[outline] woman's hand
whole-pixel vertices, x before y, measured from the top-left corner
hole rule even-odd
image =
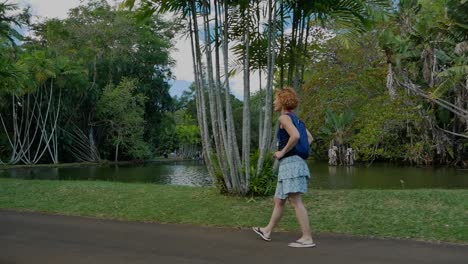
[[[274,158],[279,160],[280,159],[286,154],[282,151],[276,151],[273,155]]]

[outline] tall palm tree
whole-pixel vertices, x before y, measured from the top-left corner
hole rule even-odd
[[[302,61],[309,59],[307,47],[307,37],[310,29],[309,24],[313,21],[320,24],[334,28],[338,33],[345,37],[350,38],[357,36],[362,32],[369,28],[374,20],[376,15],[382,13],[390,6],[390,2],[385,0],[358,1],[336,0],[311,1],[303,0],[280,0],[280,10],[275,10],[274,17],[279,12],[280,20],[273,19],[269,20],[270,28],[276,29],[275,23],[282,23],[279,26],[281,30],[281,39],[279,52],[274,49],[276,35],[276,31],[272,32],[274,37],[269,40],[269,54],[274,54],[279,53],[280,83],[283,83],[284,67],[288,71],[286,84],[293,86],[300,94],[302,83],[302,77],[304,70]],[[263,163],[269,149],[271,136],[271,101],[267,101],[266,107],[263,139],[259,145],[262,146],[257,164],[257,174],[262,172]],[[290,36],[285,36],[284,32],[287,25],[284,16],[288,13],[292,13],[291,21],[292,27],[292,32]],[[272,95],[272,90],[268,90],[266,97],[271,99]],[[274,62],[274,56],[269,60]],[[267,74],[273,75],[273,70]],[[286,60],[286,53],[290,60]],[[285,45],[283,37],[287,43]]]
[[[255,14],[259,14],[260,4],[249,6],[250,1],[242,0],[231,1],[207,0],[142,0],[138,12],[144,16],[150,15],[154,12],[177,12],[184,20],[190,17],[193,39],[194,70],[197,87],[197,99],[200,129],[202,134],[205,157],[211,175],[221,174],[228,192],[244,194],[248,191],[251,174],[250,155],[250,73],[253,67],[260,68],[259,59],[251,54],[264,54],[268,76],[265,97],[265,111],[263,120],[262,139],[260,143],[260,156],[255,174],[261,173],[264,159],[271,146],[272,130],[272,110],[273,80],[277,50],[276,46],[278,32],[283,31],[287,26],[286,13],[294,10],[292,20],[294,27],[292,36],[283,48],[285,54],[295,54],[289,61],[282,60],[283,65],[277,65],[281,68],[286,66],[288,73],[288,82],[295,83],[298,90],[301,85],[302,61],[307,51],[306,38],[309,28],[309,22],[313,19],[338,25],[340,29],[347,29],[346,33],[362,31],[372,19],[372,11],[388,4],[388,1],[381,0],[361,1],[334,0],[306,1],[279,0],[280,6],[284,9],[278,23],[278,1],[267,0],[268,21],[264,28],[268,34],[267,54],[261,50],[265,46],[252,44],[260,38],[254,36],[256,28]],[[232,114],[229,81],[228,48],[231,43],[240,43],[237,58],[244,74],[244,95],[242,141],[242,160],[239,156]],[[211,26],[209,22],[212,12],[215,16],[218,10],[220,15],[224,9],[224,16],[219,15],[218,29],[222,30],[222,40],[224,67],[224,86],[222,90],[227,97],[223,106],[217,95],[221,87],[214,82],[213,68],[215,73],[221,72],[219,63],[213,64],[211,56],[212,51]],[[206,75],[203,74],[198,33],[198,19],[200,15],[204,18],[204,31],[205,38],[204,49],[206,57]],[[210,109],[211,130],[213,135],[209,135],[205,106],[203,80],[207,80],[208,101]],[[212,159],[211,138],[213,136],[217,159]],[[127,0],[123,3],[127,7],[133,7],[136,0]],[[226,116],[224,125],[220,118],[224,113]],[[215,46],[219,41],[215,32]],[[216,12],[211,11],[214,2]]]
[[[58,150],[58,122],[61,111],[61,95],[63,79],[69,75],[81,73],[73,63],[64,57],[54,57],[45,50],[39,50],[28,54],[24,54],[18,63],[18,67],[24,71],[29,79],[25,84],[24,89],[11,93],[12,101],[11,110],[8,114],[12,116],[12,133],[8,133],[4,119],[2,114],[0,114],[0,120],[8,138],[12,154],[9,162],[15,164],[21,162],[28,164],[36,164],[47,152],[53,163],[59,163]]]

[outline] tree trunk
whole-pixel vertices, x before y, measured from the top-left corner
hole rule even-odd
[[[390,99],[393,100],[396,98],[396,92],[394,82],[394,75],[392,67],[392,63],[389,62],[388,64],[388,68],[386,86],[389,93]]]
[[[274,71],[275,51],[275,42],[273,34],[275,34],[276,28],[276,5],[272,3],[272,0],[269,0],[268,3],[269,14],[268,19],[269,30],[268,35],[268,56],[267,60],[268,68],[268,74],[266,90],[265,105],[264,109],[265,115],[263,126],[263,138],[262,140],[259,158],[257,162],[257,169],[256,174],[258,175],[262,172],[263,168],[264,161],[267,153],[270,148],[270,141],[272,137],[272,108],[273,86]]]
[[[259,118],[258,125],[259,133],[258,137],[259,147],[259,151],[261,151],[263,142],[263,125],[264,109],[264,105],[263,100],[259,99],[258,108],[258,112]],[[261,86],[261,74],[259,74],[260,76],[260,90],[259,88],[260,99],[263,95],[263,92]]]
[[[119,147],[119,143],[117,143],[116,146],[115,155],[114,162],[118,162],[118,157]]]
[[[89,151],[94,162],[95,161],[99,161],[100,159],[98,155],[97,148],[95,143],[94,134],[94,126],[92,125],[90,125],[88,131],[89,150]]]
[[[465,103],[464,109],[468,109],[468,77],[467,75],[465,82],[465,91],[464,100],[463,100]],[[468,131],[468,117],[465,121],[466,131]]]
[[[251,132],[250,99],[250,58],[249,54],[250,46],[250,26],[248,23],[249,19],[244,19],[247,23],[244,29],[244,49],[245,47],[244,56],[244,87],[243,122],[243,142],[242,140],[243,148],[243,166],[245,177],[243,184],[243,188],[242,192],[245,193],[248,191],[250,178],[250,144],[251,138],[250,134]],[[247,18],[250,14],[248,6],[245,11],[244,11]]]
[[[262,104],[263,102],[263,96],[264,96],[262,92],[262,72],[263,68],[261,64],[260,57],[258,61],[259,81],[259,100],[258,105],[259,119],[258,123],[259,131],[258,139],[259,145],[259,152],[262,148],[261,144],[262,144],[263,139],[263,117],[264,115],[263,110],[264,108]],[[260,0],[257,0],[257,17],[260,17]],[[259,37],[260,35],[260,28],[261,26],[260,19],[258,19],[257,24],[257,33]]]
[[[222,146],[221,137],[222,136],[220,132],[218,115],[222,110],[221,105],[217,104],[217,100],[215,98],[215,93],[213,71],[212,53],[211,44],[211,38],[210,40],[211,33],[209,23],[209,6],[204,5],[204,15],[203,13],[204,25],[205,47],[205,51],[207,63],[208,83],[209,106],[210,108],[211,126],[215,145],[217,161],[214,165],[220,170],[223,176],[224,182],[229,191],[231,188],[230,183],[228,177],[227,167],[225,162],[224,147]]]
[[[300,80],[300,67],[302,64],[303,58],[303,54],[298,51],[302,51],[302,47],[303,43],[305,26],[306,21],[304,16],[302,15],[302,11],[300,11],[300,17],[299,21],[300,27],[296,55],[297,58],[294,73],[293,89],[300,95],[301,94],[302,80]]]
[[[280,56],[280,60],[279,64],[280,70],[280,83],[279,87],[282,88],[284,87],[284,77],[285,79],[284,72],[284,5],[283,0],[280,0],[280,8],[281,30],[280,49],[280,53],[279,51]],[[269,21],[269,27],[271,28],[270,23]],[[269,41],[271,41],[270,38],[269,36]]]
[[[215,7],[215,45],[216,75],[216,80],[215,93],[218,117],[219,131],[221,132],[220,139],[220,150],[222,153],[220,160],[224,169],[223,175],[226,187],[228,191],[232,191],[232,177],[234,176],[232,173],[233,168],[229,164],[228,159],[232,159],[232,155],[230,158],[228,155],[227,138],[227,134],[223,106],[221,98],[221,75],[219,47],[219,20],[220,12],[218,4],[217,5],[218,1],[214,1]]]
[[[228,7],[224,1],[224,18],[223,51],[224,73],[225,79],[224,83],[225,87],[226,112],[227,130],[227,145],[228,149],[227,156],[230,157],[228,160],[231,171],[232,183],[234,192],[240,192],[241,190],[242,165],[240,157],[238,144],[236,135],[232,110],[231,99],[230,86],[229,82],[228,51]]]
[[[196,62],[196,70],[199,76],[194,76],[198,79],[198,83],[196,88],[197,96],[197,102],[198,110],[200,113],[200,119],[201,123],[199,123],[201,133],[204,157],[209,174],[215,179],[216,178],[212,160],[212,152],[211,145],[209,137],[208,124],[206,114],[206,106],[204,97],[203,80],[201,77],[203,72],[202,68],[199,37],[198,30],[198,25],[196,11],[195,0],[190,1],[191,8],[193,27],[194,41],[194,46]]]
[[[308,60],[308,49],[307,51],[308,43],[308,39],[310,31],[310,17],[307,17],[307,21],[305,41],[304,39],[303,43],[304,47],[302,53],[302,59],[300,68],[301,66],[300,80],[301,86],[299,90],[299,96],[303,95],[302,94],[303,89],[302,88],[302,84],[304,79],[305,69],[305,61]]]
[[[46,97],[48,97],[48,101],[46,113],[44,119],[40,110],[39,114],[39,118],[37,119],[40,124],[42,132],[40,141],[38,146],[41,146],[41,142],[44,141],[44,147],[41,153],[38,155],[40,147],[37,148],[37,151],[33,161],[35,163],[39,162],[39,161],[47,149],[53,157],[51,150],[50,143],[54,135],[58,119],[58,115],[56,116],[53,115],[53,107],[52,103],[53,91],[53,80],[51,80],[50,89],[49,93],[46,92]],[[48,135],[48,125],[49,115],[51,122],[55,116],[55,124],[52,124],[51,127],[50,135]],[[60,99],[59,103],[60,105]],[[59,97],[60,98],[60,94]]]
[[[299,10],[299,9],[296,2],[294,5],[292,23],[292,33],[290,45],[289,63],[288,68],[288,80],[287,85],[289,86],[293,86],[294,84],[293,79],[294,81],[294,76],[296,64],[296,50],[297,46],[298,28],[300,19]]]

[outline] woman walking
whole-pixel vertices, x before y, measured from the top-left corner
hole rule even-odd
[[[271,241],[271,234],[274,228],[279,222],[282,216],[285,204],[288,198],[295,210],[296,216],[301,228],[302,236],[295,242],[289,243],[288,246],[302,248],[315,247],[311,234],[308,215],[307,211],[301,199],[301,194],[307,193],[308,182],[310,175],[307,165],[304,159],[300,157],[298,151],[295,147],[298,143],[300,139],[300,133],[296,127],[299,121],[293,110],[298,106],[299,100],[294,90],[288,87],[277,92],[275,96],[274,105],[274,111],[281,113],[279,118],[280,126],[277,133],[278,143],[278,150],[274,154],[274,158],[279,159],[279,167],[278,180],[274,200],[274,208],[268,225],[264,227],[254,227],[253,231],[259,235],[264,241]],[[308,145],[312,142],[312,137],[309,131],[306,129]]]

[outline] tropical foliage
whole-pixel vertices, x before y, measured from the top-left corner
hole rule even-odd
[[[311,68],[306,71],[305,90],[303,100],[312,102],[302,110],[316,131],[326,131],[319,139],[317,147],[324,158],[329,140],[334,140],[340,130],[328,128],[330,118],[329,109],[336,113],[336,117],[352,113],[355,117],[346,134],[346,142],[356,150],[359,160],[368,162],[376,160],[389,160],[419,164],[451,164],[466,165],[468,121],[467,72],[465,71],[467,63],[465,46],[467,35],[466,29],[467,21],[459,16],[459,12],[468,7],[464,1],[399,1],[398,8],[388,13],[386,18],[375,26],[375,30],[362,35],[360,40],[350,47],[344,46],[339,36],[322,47],[320,60],[310,64]]]
[[[468,166],[468,17],[468,0],[382,0],[360,1],[336,0],[295,1],[287,0],[224,1],[214,0],[125,0],[117,10],[103,0],[93,0],[69,11],[68,18],[46,20],[30,25],[34,37],[23,39],[17,28],[28,23],[28,11],[16,14],[16,5],[0,3],[0,102],[2,129],[0,136],[0,160],[11,163],[66,162],[78,160],[96,161],[102,159],[145,159],[173,151],[182,157],[203,157],[208,170],[220,189],[232,194],[270,194],[275,165],[270,155],[275,145],[275,119],[272,112],[273,91],[288,86],[294,87],[300,97],[301,103],[298,112],[316,138],[313,147],[314,158],[326,159],[328,150],[336,146],[340,155],[352,148],[359,162],[394,161],[416,164],[448,164]],[[192,86],[179,98],[171,98],[169,92],[173,61],[169,55],[173,45],[172,39],[178,32],[190,39],[194,80]],[[242,101],[234,97],[231,91],[234,74],[243,74]],[[251,79],[255,74],[261,79],[259,87],[253,87]],[[173,18],[171,22],[164,21],[161,17],[168,14]]]
[[[0,135],[1,148],[0,157],[4,162],[33,164],[50,162],[95,161],[102,159],[142,159],[157,155],[164,139],[159,135],[164,134],[160,123],[164,121],[166,114],[174,110],[174,102],[169,93],[169,80],[173,77],[170,68],[173,64],[168,52],[172,49],[172,38],[177,30],[176,26],[162,20],[155,15],[138,22],[131,13],[114,9],[105,1],[95,0],[71,9],[66,19],[46,19],[31,25],[20,15],[12,15],[16,5],[7,3],[0,5],[1,28],[0,101],[2,127]],[[31,28],[30,38],[18,37],[18,26]]]

